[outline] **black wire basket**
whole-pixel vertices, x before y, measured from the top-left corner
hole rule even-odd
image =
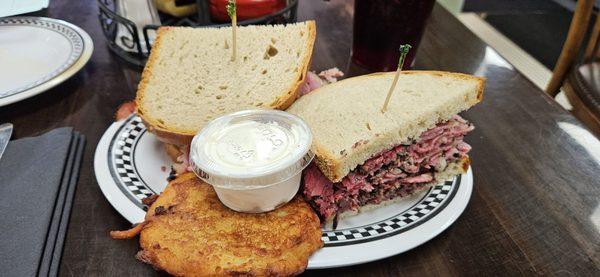
[[[122,16],[117,13],[117,4],[119,0],[97,0],[99,11],[98,15],[103,32],[110,50],[128,63],[137,66],[144,66],[151,50],[151,43],[150,32],[155,32],[159,27],[164,26],[217,27],[231,25],[218,22],[213,22],[210,15],[209,0],[196,0],[197,8],[197,13],[189,16],[180,18],[159,12],[161,25],[146,25],[141,28],[141,35],[138,28],[134,22]],[[276,24],[292,23],[297,21],[297,12],[298,0],[288,0],[286,7],[274,13],[258,18],[241,21],[237,25]],[[123,30],[129,35],[119,37],[117,34],[119,29]]]

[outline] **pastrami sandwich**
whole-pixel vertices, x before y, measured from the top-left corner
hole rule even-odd
[[[462,138],[475,127],[457,114],[481,101],[485,79],[465,74],[431,71],[404,71],[400,76],[386,112],[380,111],[395,73],[379,73],[347,79],[320,88],[297,100],[287,111],[303,118],[309,125],[313,133],[316,159],[304,172],[302,193],[324,222],[331,222],[369,207],[385,204],[462,173],[468,169],[470,163],[468,153],[471,148]]]

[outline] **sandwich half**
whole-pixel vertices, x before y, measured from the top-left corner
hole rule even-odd
[[[286,25],[266,25],[237,27],[237,57],[235,61],[231,61],[232,34],[231,27],[214,28],[166,27],[160,28],[150,56],[144,69],[137,93],[136,100],[137,111],[150,131],[164,142],[177,145],[188,145],[197,131],[214,118],[224,114],[251,108],[276,109],[285,109],[296,100],[298,92],[304,83],[311,58],[316,32],[314,20]]]
[[[385,113],[381,109],[395,73],[379,73],[346,79],[320,88],[299,99],[287,111],[303,118],[309,125],[313,133],[316,156],[315,161],[304,171],[302,193],[324,222],[331,222],[369,207],[385,204],[462,173],[468,169],[470,163],[468,153],[471,148],[462,138],[475,127],[457,114],[481,101],[484,87],[484,78],[456,73],[433,71],[405,71],[400,76],[395,90]]]

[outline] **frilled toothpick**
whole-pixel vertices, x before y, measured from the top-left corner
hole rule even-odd
[[[393,81],[381,110],[382,113],[386,113],[388,105],[396,85],[400,75],[405,59],[405,58],[409,51],[412,45],[406,44],[400,46],[399,50],[400,52],[400,56],[397,70]]]
[[[236,7],[236,0],[228,0],[228,3],[226,7],[227,11],[228,14],[231,19],[232,27],[232,52],[231,61],[235,61],[236,57],[237,48],[236,37],[237,22]]]

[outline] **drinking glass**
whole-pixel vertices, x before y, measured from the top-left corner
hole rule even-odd
[[[393,71],[397,69],[399,56],[399,45],[409,43],[412,47],[405,60],[404,68],[410,68],[414,59],[418,46],[423,34],[427,20],[435,4],[435,0],[355,0],[355,6],[352,57],[353,63],[372,71]]]

